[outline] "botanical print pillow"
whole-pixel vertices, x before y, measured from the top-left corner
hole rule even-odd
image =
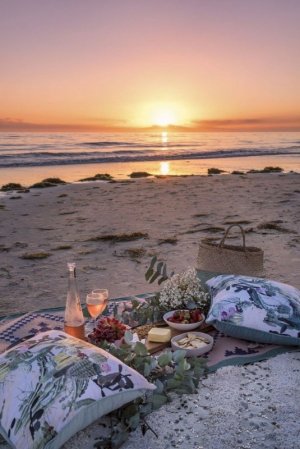
[[[156,388],[141,375],[108,353],[90,344],[69,336],[61,331],[50,331],[39,334],[9,350],[0,356],[0,431],[6,440],[16,449],[57,449],[75,433],[102,416],[140,396],[147,390]]]
[[[212,304],[206,322],[212,324],[219,330],[230,336],[265,343],[295,345],[300,345],[300,291],[292,286],[278,282],[259,278],[233,275],[221,275],[206,281],[212,295]]]

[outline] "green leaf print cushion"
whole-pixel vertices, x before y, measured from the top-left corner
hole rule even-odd
[[[234,275],[221,275],[211,279],[206,283],[211,291],[212,302],[206,322],[211,324],[220,331],[230,336],[251,341],[282,345],[300,345],[300,291],[292,286],[278,282],[260,278]]]
[[[0,433],[15,449],[55,449],[60,447],[74,434],[102,416],[141,396],[144,392],[156,388],[141,375],[105,351],[90,344],[69,336],[60,330],[41,333],[3,353],[0,357]]]

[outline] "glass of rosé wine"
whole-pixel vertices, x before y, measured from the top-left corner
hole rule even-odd
[[[86,303],[87,309],[90,315],[94,320],[93,325],[93,327],[96,326],[97,319],[107,307],[109,294],[107,289],[96,289],[86,295]]]

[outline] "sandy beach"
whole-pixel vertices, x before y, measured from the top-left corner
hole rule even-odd
[[[0,196],[0,287],[1,291],[0,314],[4,315],[17,312],[65,305],[67,286],[66,261],[76,261],[78,269],[78,282],[83,303],[88,291],[94,288],[108,288],[112,297],[131,295],[158,289],[156,285],[149,286],[144,279],[145,270],[152,256],[156,255],[168,265],[170,271],[178,272],[195,265],[199,240],[207,236],[219,239],[230,223],[241,223],[245,228],[247,245],[263,247],[265,254],[265,276],[300,288],[299,209],[300,175],[296,173],[258,174],[152,178],[130,181],[78,183],[44,189],[32,189],[27,193],[8,193]],[[300,428],[297,416],[300,393],[298,384],[300,353],[282,355],[268,361],[242,367],[227,367],[208,377],[200,387],[199,394],[185,397],[187,408],[179,408],[183,399],[178,399],[149,417],[148,421],[159,434],[158,440],[149,431],[144,438],[136,431],[123,447],[127,449],[152,449],[183,448],[224,449],[234,447],[244,449],[277,448],[294,449],[298,447]],[[66,443],[65,448],[92,448],[100,427],[95,424]],[[236,231],[230,237],[231,242],[238,244],[240,237]],[[42,252],[44,259],[33,259]]]

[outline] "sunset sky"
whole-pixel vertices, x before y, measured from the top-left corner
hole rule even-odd
[[[173,125],[174,129],[209,130],[300,130],[300,0],[22,0],[0,0],[0,130],[101,130],[105,131],[132,130],[159,125]]]

